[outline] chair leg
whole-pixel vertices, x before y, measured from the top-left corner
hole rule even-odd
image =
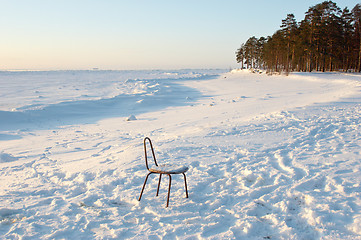
[[[187,199],[188,197],[187,184],[186,179],[186,175],[183,173],[185,183],[186,197]]]
[[[168,174],[169,178],[169,185],[168,192],[167,203],[166,207],[168,207],[169,203],[170,194],[171,186],[171,176],[172,175]]]
[[[161,181],[162,174],[160,174],[158,185],[157,190],[156,196],[158,196],[159,192],[160,185]]]
[[[151,171],[150,174],[149,172],[145,179],[141,192],[141,193],[138,200],[139,202],[141,199],[142,195],[145,188],[146,183],[148,178],[151,173],[152,175]]]

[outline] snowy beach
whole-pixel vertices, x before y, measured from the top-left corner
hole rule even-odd
[[[0,71],[0,239],[361,239],[361,75],[336,73],[292,73],[288,76],[251,73],[247,70],[191,70],[169,71]],[[151,175],[141,201],[137,201],[147,172],[144,161],[143,137],[152,139],[159,162],[184,164],[190,166],[187,174],[189,198],[184,197],[184,184],[182,176],[173,176],[169,208],[165,208],[168,182],[166,177],[162,183],[159,197],[155,196],[158,178]]]

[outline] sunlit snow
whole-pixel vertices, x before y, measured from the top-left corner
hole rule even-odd
[[[219,70],[188,70],[160,71],[92,71],[0,72],[0,238],[7,239],[29,238],[38,239],[176,239],[324,239],[361,239],[361,117],[361,75],[336,73],[294,73],[286,76],[235,70],[230,72]],[[158,179],[151,175],[141,201],[137,201],[147,172],[144,161],[143,137],[150,137],[154,145],[158,162],[190,166],[187,174],[189,198],[184,197],[184,184],[182,176],[173,176],[169,208],[165,208],[168,184],[167,177],[162,182],[159,197],[155,196]]]

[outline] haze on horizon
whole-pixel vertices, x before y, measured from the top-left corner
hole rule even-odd
[[[301,20],[309,7],[321,2],[308,0],[304,1],[242,1],[233,0],[227,1],[204,0],[194,1],[186,0],[181,2],[160,0],[152,1],[139,0],[135,1],[98,0],[56,1],[36,0],[32,1],[20,0],[1,0],[0,15],[0,26],[2,33],[0,40],[0,70],[48,70],[91,69],[95,68],[120,70],[125,69],[170,69],[193,68],[224,68],[237,67],[235,59],[235,52],[242,42],[246,41],[251,36],[266,36],[271,35],[279,28],[281,21],[289,13],[295,14],[297,20]],[[347,7],[351,9],[359,2],[352,0],[339,1],[334,1],[341,8]]]

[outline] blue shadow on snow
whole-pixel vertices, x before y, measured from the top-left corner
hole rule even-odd
[[[197,81],[213,79],[219,77],[218,73],[213,75],[204,75],[199,78],[161,79],[145,80],[150,82],[159,83],[155,91],[136,94],[122,94],[111,98],[95,100],[84,100],[64,102],[50,105],[40,109],[35,109],[20,111],[0,111],[0,131],[14,131],[18,130],[25,131],[29,131],[35,129],[51,129],[66,125],[79,124],[86,124],[95,123],[100,120],[115,117],[126,117],[132,114],[136,115],[143,113],[160,110],[172,106],[183,106],[192,104],[202,97],[205,97],[198,90],[184,86],[180,82],[197,80]],[[15,136],[4,134],[0,136],[0,140],[7,140],[16,139],[20,136]]]

